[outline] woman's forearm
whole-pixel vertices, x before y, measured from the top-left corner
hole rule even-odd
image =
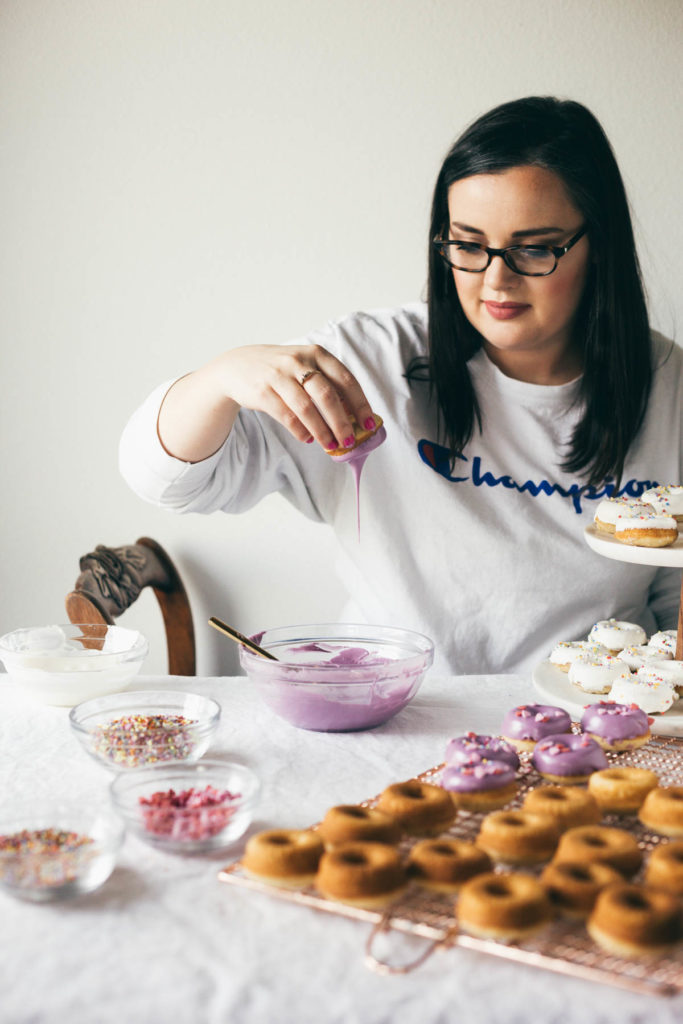
[[[172,385],[164,398],[158,417],[158,432],[161,443],[169,454],[183,461],[194,463],[203,461],[219,449],[228,436],[241,406],[228,396],[219,385],[219,378],[210,364],[181,378]]]

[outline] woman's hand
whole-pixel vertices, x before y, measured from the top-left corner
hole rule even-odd
[[[373,412],[357,380],[338,359],[321,346],[276,346],[256,345],[229,350],[199,370],[177,381],[166,395],[159,416],[158,429],[162,444],[173,455],[186,461],[201,461],[219,448],[229,434],[240,407],[265,412],[281,424],[300,442],[316,441],[324,448],[350,447],[353,443],[352,415],[359,424],[372,429]]]

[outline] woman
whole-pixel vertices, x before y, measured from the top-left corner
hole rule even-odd
[[[177,511],[244,511],[270,491],[279,490],[306,515],[332,525],[340,542],[339,570],[352,600],[343,618],[400,625],[425,632],[436,641],[438,667],[453,673],[525,671],[543,659],[557,640],[583,638],[594,621],[612,616],[638,622],[648,631],[675,626],[680,581],[676,572],[606,560],[589,550],[582,535],[599,498],[616,492],[636,497],[654,483],[679,483],[683,478],[682,430],[683,360],[680,349],[650,332],[625,193],[609,143],[595,118],[581,104],[533,97],[502,105],[471,124],[446,157],[435,187],[430,235],[428,304],[352,315],[288,346],[254,346],[232,349],[190,375],[157,390],[133,417],[121,441],[121,470],[139,495]],[[353,436],[351,417],[371,427],[377,411],[385,421],[388,441],[370,456],[362,481],[360,541],[357,535],[352,475],[322,450],[349,444]]]

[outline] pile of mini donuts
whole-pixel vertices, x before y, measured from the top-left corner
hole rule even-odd
[[[594,524],[599,531],[612,535],[620,542],[631,545],[649,547],[663,547],[671,545],[677,540],[679,523],[683,522],[683,486],[678,485],[654,486],[636,499],[621,496],[605,498],[599,502],[594,517]]]
[[[585,640],[573,641],[559,641],[550,653],[550,663],[566,673],[570,682],[582,691],[593,694],[607,694],[611,700],[628,704],[634,703],[649,714],[663,713],[668,710],[683,692],[683,661],[676,660],[677,631],[673,630],[659,631],[648,637],[644,629],[638,624],[612,618],[595,622]]]
[[[271,885],[297,889],[312,885],[322,897],[365,909],[380,909],[400,897],[411,883],[439,893],[457,895],[455,913],[460,930],[475,936],[507,942],[527,939],[559,915],[585,922],[593,941],[612,954],[630,957],[657,955],[674,945],[683,935],[683,786],[663,787],[654,771],[626,766],[608,767],[603,749],[626,751],[649,737],[647,718],[639,736],[623,736],[630,718],[606,701],[585,710],[582,734],[571,733],[571,722],[563,710],[543,705],[522,705],[505,714],[500,737],[467,733],[449,741],[438,784],[412,779],[386,787],[373,806],[345,805],[330,808],[316,829],[271,829],[249,838],[241,864],[247,874]],[[632,882],[644,863],[640,845],[629,830],[599,824],[606,813],[637,816],[647,828],[670,840],[657,846],[644,865],[642,885]],[[516,797],[519,752],[530,752],[532,765],[551,783],[529,790],[520,808],[502,809]],[[459,813],[486,812],[474,842],[446,835]],[[523,871],[543,869],[538,877]],[[586,790],[575,784],[588,781]]]

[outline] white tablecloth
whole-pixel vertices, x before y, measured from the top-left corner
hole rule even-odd
[[[113,875],[99,891],[64,903],[33,905],[0,892],[2,951],[0,958],[0,1021],[4,1024],[206,1024],[406,1023],[422,1024],[518,1022],[653,1024],[683,1020],[683,999],[635,994],[601,984],[572,979],[459,948],[439,951],[410,975],[380,976],[364,966],[364,948],[369,926],[217,881],[217,870],[241,854],[244,840],[226,852],[193,857],[162,853],[128,835]],[[137,688],[189,689],[219,698],[224,713],[212,752],[235,757],[256,769],[264,784],[263,798],[250,832],[273,826],[302,827],[312,824],[334,803],[360,801],[441,761],[447,737],[469,729],[498,732],[503,711],[534,696],[529,682],[513,676],[428,679],[412,705],[383,727],[359,734],[328,734],[299,731],[271,715],[244,678],[194,679],[144,677]],[[65,709],[44,707],[19,696],[5,677],[0,684],[0,804],[5,808],[24,794],[27,800],[71,794],[93,801],[108,799],[109,774],[89,759],[70,732]]]

